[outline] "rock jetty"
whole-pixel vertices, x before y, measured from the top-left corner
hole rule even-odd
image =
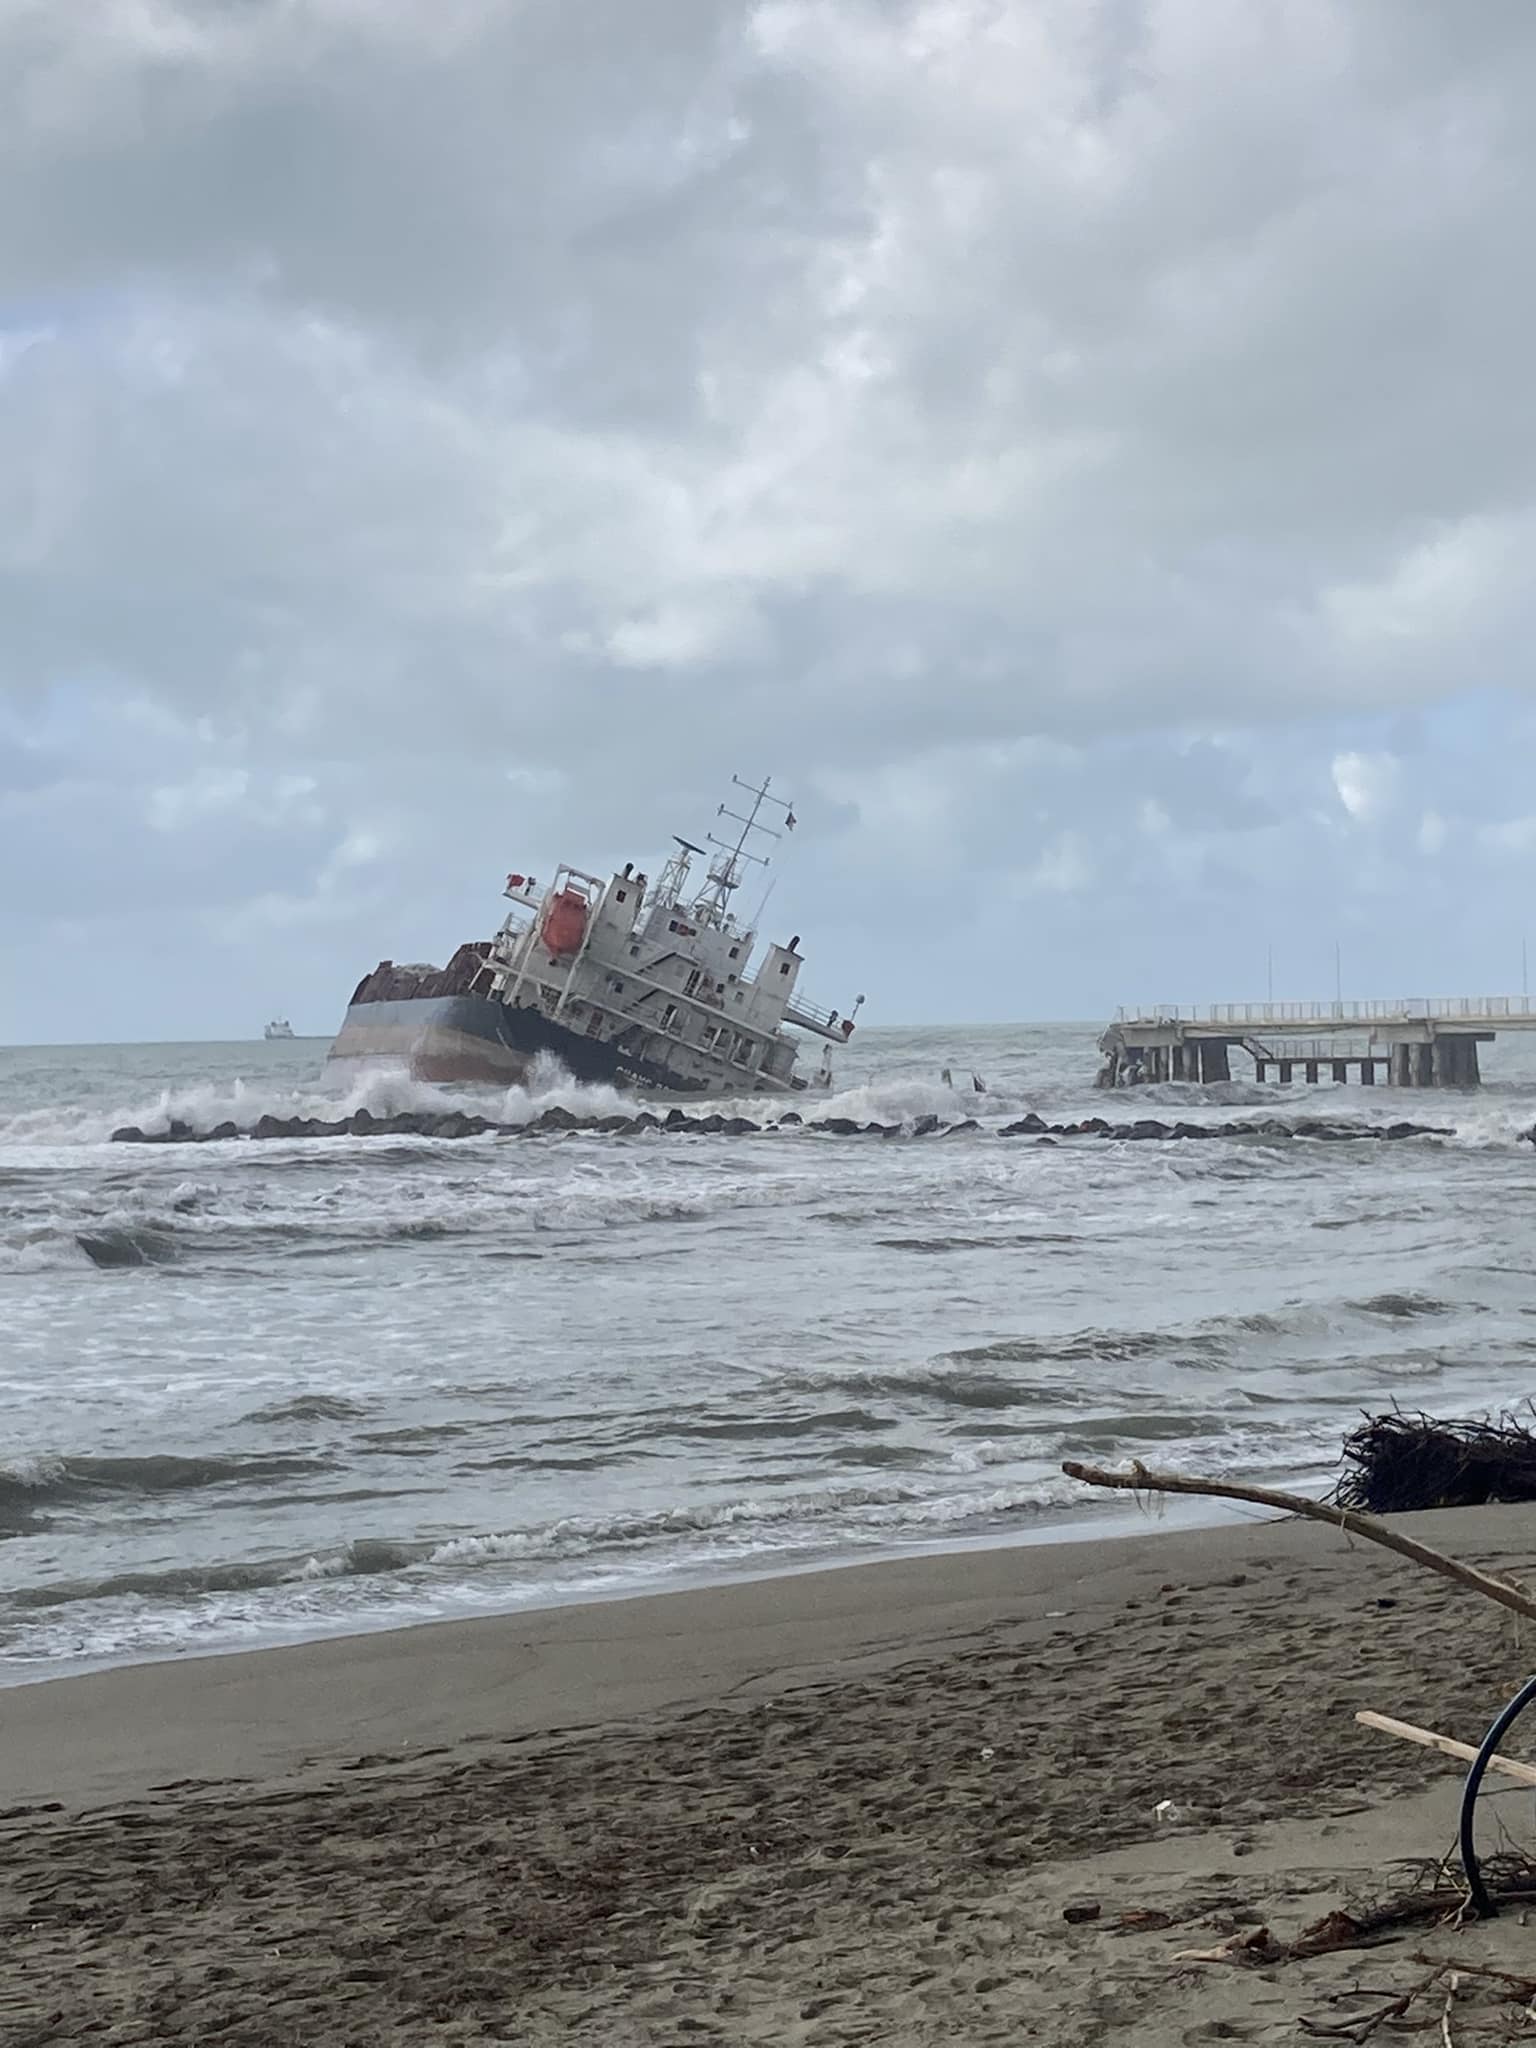
[[[652,1132],[735,1137],[793,1130],[836,1137],[914,1140],[961,1137],[1023,1139],[1054,1143],[1067,1139],[1162,1143],[1242,1139],[1271,1141],[1376,1142],[1455,1135],[1453,1128],[1402,1121],[1384,1125],[1319,1118],[1238,1120],[1212,1123],[1163,1122],[1149,1118],[1115,1124],[1097,1116],[1075,1123],[1049,1123],[1033,1113],[990,1132],[971,1118],[950,1124],[931,1114],[903,1124],[862,1123],[842,1116],[808,1120],[794,1110],[765,1124],[719,1113],[692,1115],[675,1108],[660,1116],[650,1112],[585,1117],[557,1105],[526,1122],[508,1123],[458,1111],[414,1110],[380,1118],[365,1108],[339,1120],[265,1115],[247,1127],[227,1120],[204,1130],[179,1119],[151,1132],[130,1124],[112,1132],[113,1143],[177,1145],[243,1140],[299,1140],[333,1137],[460,1139],[488,1136],[531,1138],[574,1133],[622,1138]]]

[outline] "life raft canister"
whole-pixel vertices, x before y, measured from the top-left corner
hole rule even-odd
[[[579,951],[585,935],[588,911],[584,898],[574,890],[566,889],[553,896],[544,911],[541,923],[541,940],[553,958],[570,957]]]
[[[851,1018],[842,1020],[840,1028],[845,1039],[851,1036],[855,1028],[854,1022]]]

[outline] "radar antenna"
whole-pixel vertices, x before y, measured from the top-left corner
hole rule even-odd
[[[670,857],[658,879],[651,902],[671,906],[679,901],[687,882],[692,860],[695,856],[703,857],[707,850],[688,841],[679,835],[673,835],[678,851]]]

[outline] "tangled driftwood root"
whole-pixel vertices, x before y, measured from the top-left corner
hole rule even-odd
[[[1536,1433],[1509,1416],[1495,1421],[1443,1421],[1424,1415],[1392,1413],[1370,1417],[1345,1440],[1342,1453],[1345,1470],[1331,1498],[1340,1506],[1378,1514],[1536,1499]]]

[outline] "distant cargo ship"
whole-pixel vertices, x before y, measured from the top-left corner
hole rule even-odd
[[[264,1038],[269,1041],[292,1040],[295,1035],[288,1020],[284,1019],[273,1019],[264,1026]]]
[[[753,971],[755,933],[739,926],[730,907],[750,865],[766,867],[769,855],[750,850],[755,836],[780,837],[759,819],[771,805],[793,831],[793,809],[785,800],[733,778],[752,803],[745,814],[720,806],[717,816],[740,828],[734,840],[708,835],[714,854],[682,838],[654,884],[630,863],[606,881],[563,864],[545,888],[523,872],[507,875],[504,894],[513,906],[493,940],[462,945],[444,968],[383,962],[357,985],[327,1064],[405,1063],[416,1078],[431,1082],[517,1084],[541,1055],[552,1056],[579,1080],[683,1094],[784,1093],[831,1083],[830,1048],[849,1040],[862,995],[844,1017],[801,998],[799,936],[771,946]],[[814,1082],[795,1074],[799,1044],[786,1025],[824,1041],[828,1049]],[[698,860],[709,862],[702,885],[692,879]]]

